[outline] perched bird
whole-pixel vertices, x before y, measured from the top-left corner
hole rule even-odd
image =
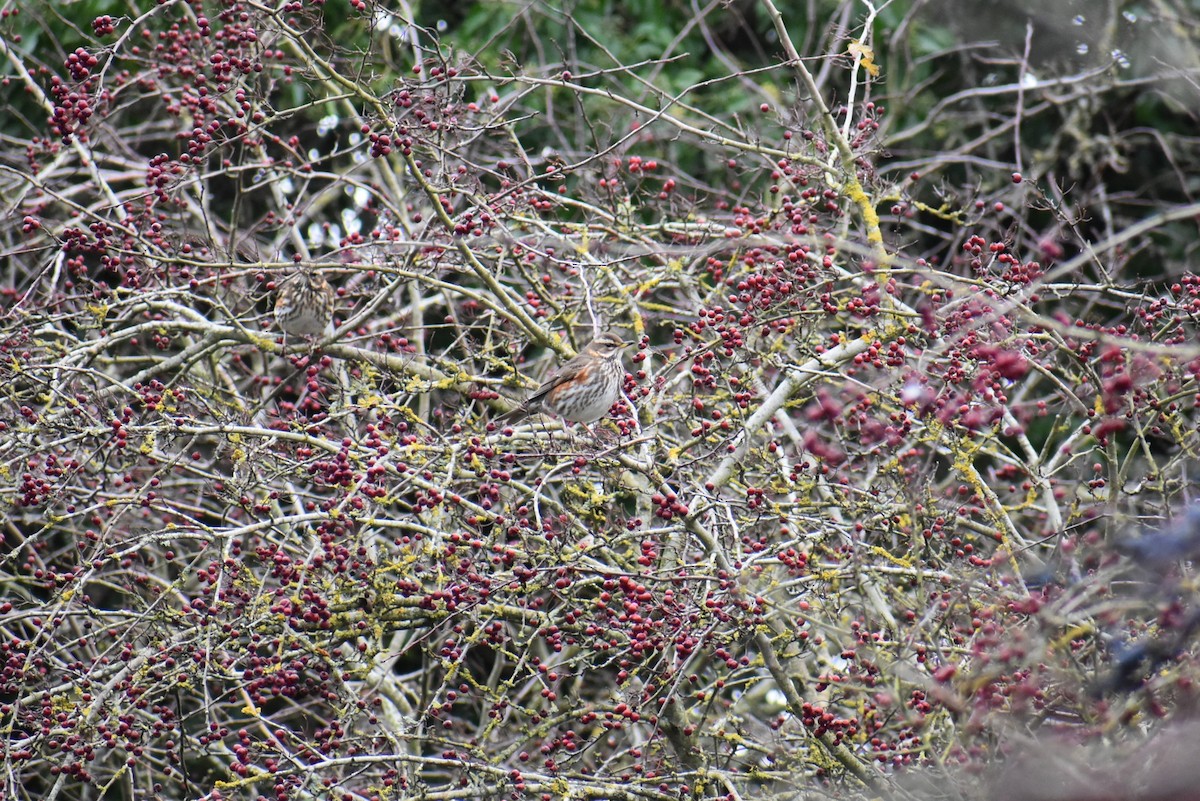
[[[313,337],[325,332],[332,320],[334,305],[334,290],[325,279],[314,271],[302,268],[279,283],[274,310],[275,321],[285,335]]]
[[[599,420],[620,397],[625,373],[621,360],[622,351],[634,343],[624,341],[614,333],[606,332],[599,335],[576,355],[551,374],[547,380],[518,407],[498,418],[498,422],[505,423],[513,422],[540,411],[547,411],[568,421],[586,424]]]

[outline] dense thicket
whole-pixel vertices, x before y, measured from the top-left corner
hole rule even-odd
[[[11,6],[0,12],[2,68],[0,279],[0,721],[4,799],[746,798],[881,794],[915,797],[1164,797],[1195,780],[1187,743],[1198,671],[1192,558],[1200,549],[1200,513],[1191,510],[1200,442],[1200,278],[1195,273],[1200,165],[1195,4],[890,2],[518,3],[405,4],[167,0],[155,4],[93,0]],[[511,425],[495,421],[602,329],[632,340],[622,399],[588,431],[542,415]],[[292,272],[319,274],[335,288],[334,329],[284,338],[272,315],[278,284]]]

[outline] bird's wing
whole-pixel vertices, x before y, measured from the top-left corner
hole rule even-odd
[[[531,407],[542,403],[551,392],[562,384],[573,381],[583,372],[587,369],[586,363],[577,357],[570,360],[557,370],[533,393],[525,401],[522,406]]]

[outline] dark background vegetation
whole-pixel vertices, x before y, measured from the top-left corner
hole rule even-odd
[[[416,3],[94,0],[0,5],[0,250],[0,731],[4,738],[0,799],[766,798],[1182,798],[1194,796],[1198,611],[1192,562],[1200,548],[1195,492],[1200,431],[1200,279],[1195,272],[1200,182],[1200,7],[1192,0],[1062,2],[838,1]],[[543,416],[509,428],[492,421],[602,328],[632,339],[624,399],[588,432]],[[285,343],[270,316],[277,282],[294,269],[318,270],[338,289],[335,334]]]

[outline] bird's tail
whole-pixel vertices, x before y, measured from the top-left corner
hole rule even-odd
[[[523,404],[495,418],[494,421],[498,424],[508,424],[517,422],[528,416],[532,412]]]

